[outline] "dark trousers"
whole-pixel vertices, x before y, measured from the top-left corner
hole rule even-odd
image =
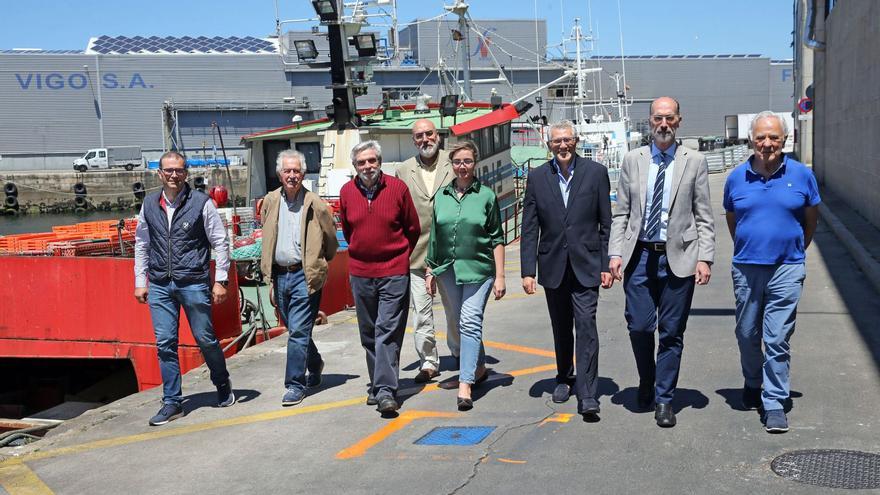
[[[370,394],[378,399],[385,397],[396,397],[398,386],[400,352],[404,337],[409,303],[410,280],[408,273],[404,275],[378,278],[369,278],[350,276],[351,285],[355,303],[362,346],[366,352],[366,361],[371,384]]]
[[[656,403],[671,403],[677,384],[683,347],[683,338],[694,292],[695,276],[682,278],[675,276],[669,268],[665,252],[652,251],[638,244],[633,258],[625,270],[624,289],[626,297],[625,314],[641,384],[655,384]],[[654,355],[655,350],[654,331],[656,327],[659,335],[659,344],[656,350],[656,363]]]
[[[557,367],[557,383],[563,383],[573,386],[579,403],[597,401],[598,341],[596,314],[598,295],[598,287],[586,287],[580,284],[569,263],[559,288],[544,288],[547,301],[553,333]]]

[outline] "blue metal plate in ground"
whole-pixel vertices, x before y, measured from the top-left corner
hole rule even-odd
[[[437,427],[413,443],[420,445],[454,445],[458,446],[478,444],[493,432],[496,426],[473,426],[471,427]]]

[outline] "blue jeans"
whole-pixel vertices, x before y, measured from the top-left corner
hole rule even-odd
[[[801,263],[773,265],[735,264],[731,267],[736,303],[736,334],[740,350],[742,370],[746,386],[759,389],[763,383],[762,401],[765,410],[782,410],[790,392],[790,338],[795,329],[796,311],[805,278],[805,265]],[[762,340],[765,349],[762,354]]]
[[[306,369],[313,373],[319,372],[322,360],[312,338],[312,331],[319,308],[321,294],[320,290],[309,296],[303,269],[295,272],[279,273],[274,279],[275,300],[283,323],[288,329],[287,358],[284,386],[288,389],[295,388],[301,390],[306,390]]]
[[[482,332],[484,311],[494,282],[494,276],[480,283],[457,285],[455,279],[454,269],[450,268],[438,276],[438,283],[446,295],[445,300],[449,303],[444,309],[451,317],[451,321],[456,322],[460,336],[460,365],[459,382],[473,384],[477,367],[484,366],[485,360],[484,348],[482,342]],[[454,329],[447,329],[448,333]]]
[[[230,380],[224,356],[213,329],[211,318],[211,293],[208,283],[194,283],[186,284],[169,281],[167,282],[151,282],[148,291],[148,301],[157,343],[160,370],[163,381],[163,403],[179,405],[182,401],[181,376],[178,354],[179,316],[182,305],[189,322],[193,336],[199,347],[209,370],[212,383],[216,386],[224,385]]]

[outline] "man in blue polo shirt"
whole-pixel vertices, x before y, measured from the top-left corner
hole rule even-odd
[[[817,225],[817,206],[820,201],[816,180],[811,171],[782,152],[788,131],[785,121],[770,111],[760,113],[752,120],[750,133],[754,154],[730,173],[726,181],[723,200],[728,227],[734,242],[732,274],[736,304],[736,333],[740,350],[742,371],[745,380],[742,398],[744,408],[751,409],[763,406],[765,430],[771,433],[783,433],[789,430],[784,408],[790,392],[790,348],[789,339],[795,328],[796,312],[805,277],[805,251],[811,241]]]

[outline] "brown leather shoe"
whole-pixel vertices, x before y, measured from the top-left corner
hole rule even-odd
[[[418,373],[414,378],[414,383],[425,383],[440,375],[439,371],[431,369],[421,369]]]

